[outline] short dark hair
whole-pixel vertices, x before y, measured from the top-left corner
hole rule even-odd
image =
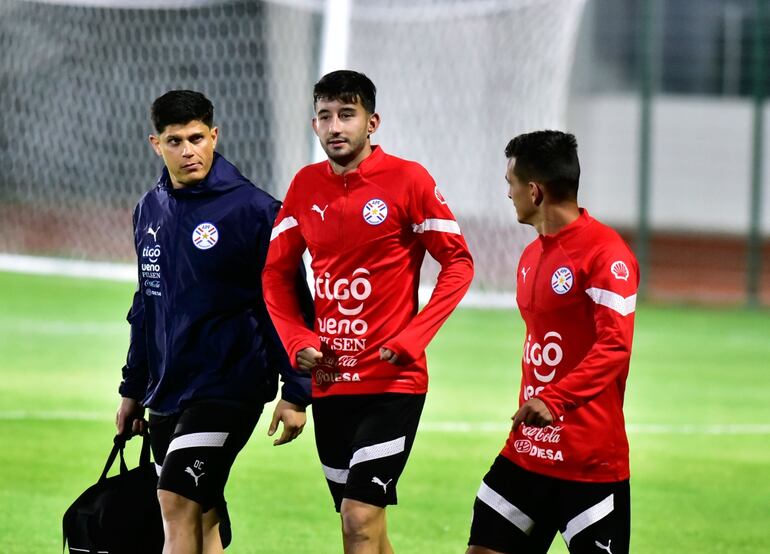
[[[360,102],[366,111],[371,114],[375,113],[376,88],[373,82],[364,74],[349,70],[338,70],[325,75],[314,85],[313,96],[314,107],[319,99],[330,100],[339,100],[346,103],[353,103]]]
[[[514,173],[518,179],[524,182],[534,181],[544,185],[549,195],[558,201],[577,198],[580,174],[580,166],[577,153],[577,142],[574,135],[558,131],[544,130],[519,135],[510,141],[505,148],[506,158],[515,158]]]
[[[179,124],[185,124],[198,119],[209,127],[213,127],[213,119],[214,109],[212,103],[206,96],[199,92],[188,90],[172,90],[157,98],[153,103],[151,109],[151,119],[156,132],[162,133],[168,125]]]

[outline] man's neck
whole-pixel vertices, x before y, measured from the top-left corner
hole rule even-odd
[[[357,169],[362,162],[371,154],[373,150],[368,140],[364,147],[353,159],[346,163],[341,164],[329,158],[329,162],[335,175],[343,175]]]
[[[581,216],[577,202],[562,202],[564,203],[550,204],[541,206],[540,217],[534,226],[537,231],[540,235],[555,235],[565,227],[577,220]]]

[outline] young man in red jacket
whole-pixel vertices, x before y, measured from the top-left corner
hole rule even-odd
[[[351,71],[336,71],[323,77],[315,86],[313,127],[329,160],[302,168],[293,179],[274,227],[262,282],[267,307],[289,356],[300,370],[311,372],[317,450],[337,510],[341,515],[345,553],[392,553],[386,531],[385,506],[396,503],[396,483],[403,470],[413,442],[427,390],[426,346],[464,295],[473,277],[472,259],[455,218],[428,172],[419,164],[390,156],[369,141],[381,121],[375,110],[375,86],[365,75]],[[310,251],[315,282],[316,322],[312,332],[303,325],[293,282],[296,266],[306,248]],[[417,296],[420,270],[426,250],[442,266],[431,300],[419,313]]]
[[[629,548],[630,512],[628,447],[622,408],[631,352],[636,295],[639,273],[634,254],[616,232],[594,219],[576,202],[580,172],[575,136],[555,131],[541,131],[518,136],[506,145],[508,196],[512,199],[519,222],[533,226],[540,235],[522,252],[517,273],[517,303],[526,325],[519,404],[506,445],[483,480],[475,502],[468,554],[519,553],[546,553],[558,530],[572,553],[626,554]]]

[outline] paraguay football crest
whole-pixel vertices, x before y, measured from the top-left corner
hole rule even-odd
[[[385,221],[387,217],[388,209],[384,201],[377,199],[372,199],[366,203],[363,209],[363,217],[365,221],[371,225],[378,225]]]
[[[551,280],[551,285],[554,292],[560,295],[567,293],[572,288],[574,279],[573,280],[573,275],[570,269],[566,267],[559,267],[553,274]]]
[[[219,238],[217,229],[212,223],[204,222],[197,225],[192,234],[192,241],[195,247],[202,250],[208,250],[217,244]]]

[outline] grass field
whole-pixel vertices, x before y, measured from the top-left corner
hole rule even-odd
[[[631,445],[633,553],[770,553],[770,312],[642,306],[638,309],[634,354],[627,394],[627,417]],[[132,292],[131,284],[0,273],[0,553],[61,553],[61,515],[80,492],[97,479],[111,444],[119,378],[127,343],[128,326],[123,320]],[[431,389],[410,463],[399,485],[400,506],[389,509],[390,534],[397,553],[464,553],[473,501],[480,479],[503,444],[517,395],[523,327],[515,311],[458,310],[430,347]],[[233,553],[341,553],[338,524],[315,453],[311,428],[296,442],[276,448],[266,435],[267,421],[263,418],[232,472],[227,492],[234,521]],[[558,536],[550,552],[567,552]],[[128,459],[139,455],[133,444]]]

